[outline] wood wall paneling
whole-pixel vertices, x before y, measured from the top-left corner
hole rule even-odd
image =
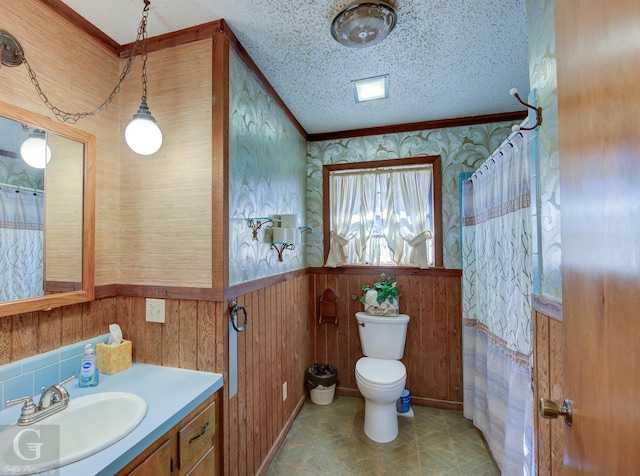
[[[563,329],[562,322],[549,318],[549,333],[550,353],[549,358],[550,394],[552,399],[557,402],[562,402],[565,397],[562,386],[563,376]],[[552,432],[550,441],[551,445],[551,475],[560,475],[564,474],[564,466],[563,462],[564,454],[564,435],[565,427],[564,420],[559,419],[551,421]]]
[[[228,226],[219,226],[218,224],[229,224],[229,218],[228,192],[229,160],[229,43],[227,37],[222,34],[213,35],[211,42],[212,57],[211,66],[211,122],[210,126],[211,146],[211,205],[212,219],[211,224],[216,224],[211,229],[211,251],[212,286],[216,293],[217,299],[221,300],[223,296],[223,289],[228,285]]]
[[[270,460],[275,454],[272,449],[280,439],[299,403],[305,399],[304,374],[301,367],[309,361],[308,334],[308,308],[305,290],[308,286],[308,275],[236,297],[237,301],[247,307],[249,322],[246,330],[238,334],[238,394],[230,400],[226,418],[230,421],[227,425],[230,457],[224,474],[257,474],[266,469]],[[282,402],[282,385],[287,381],[288,399]]]
[[[534,364],[534,401],[536,405],[535,424],[538,475],[545,476],[563,474],[564,421],[562,418],[551,420],[540,418],[537,412],[537,403],[540,398],[547,398],[559,403],[563,401],[562,382],[563,375],[562,356],[562,322],[535,310],[533,316]]]
[[[459,273],[442,272],[442,276],[436,271],[423,272],[421,276],[413,271],[397,269],[396,276],[400,293],[400,310],[411,317],[402,361],[407,369],[407,388],[412,392],[412,401],[416,404],[462,409],[461,293],[461,281]],[[314,362],[329,363],[337,368],[339,381],[338,392],[349,395],[359,395],[354,375],[356,362],[362,355],[355,313],[363,310],[360,302],[361,286],[378,280],[379,274],[374,271],[352,272],[340,274],[334,271],[314,270],[309,279],[309,292],[312,312],[309,317],[311,350]],[[318,301],[323,291],[328,288],[336,290],[338,297],[338,326],[329,323],[318,324]]]
[[[12,362],[45,352],[108,332],[108,323],[115,322],[115,314],[113,310],[116,299],[107,299],[100,301],[95,301],[59,308],[49,311],[42,311],[20,314],[0,319],[0,365]]]

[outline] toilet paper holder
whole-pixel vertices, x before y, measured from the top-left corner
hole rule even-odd
[[[247,325],[248,321],[247,311],[244,306],[237,304],[236,300],[230,300],[230,321],[232,325],[236,332],[240,332],[244,331]],[[241,326],[237,326],[237,315],[238,311],[242,311],[244,314],[244,320]]]
[[[337,295],[333,289],[327,287],[320,296],[318,308],[318,324],[329,323],[333,320],[333,324],[337,326],[338,325],[337,314]],[[326,322],[325,319],[329,319]]]

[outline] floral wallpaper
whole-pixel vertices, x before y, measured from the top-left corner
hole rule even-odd
[[[284,214],[294,214],[298,216],[298,225],[304,225],[306,205],[306,141],[285,115],[235,54],[231,51],[230,70],[229,183],[229,285],[236,284],[306,267],[306,254],[303,246],[297,244],[294,250],[284,250],[282,262],[278,261],[278,253],[270,246],[271,230],[263,225],[258,231],[258,241],[254,241],[246,219]]]
[[[499,123],[305,143],[304,139],[236,56],[232,52],[230,66],[230,125],[229,238],[230,246],[229,285],[308,266],[322,266],[324,262],[322,235],[322,165],[327,164],[376,160],[439,154],[442,158],[444,266],[448,268],[460,268],[458,174],[472,172],[490,155],[509,134],[512,123]],[[537,131],[539,191],[538,196],[540,213],[537,222],[541,238],[539,243],[541,259],[540,277],[543,294],[561,300],[561,274],[560,205],[554,14],[554,0],[527,0],[529,31],[530,90],[536,90],[537,102],[543,109],[543,124]],[[263,227],[258,231],[259,241],[253,241],[245,219],[291,212],[299,216],[300,224],[312,226],[312,232],[306,236],[306,254],[299,245],[295,250],[284,250],[283,262],[278,262],[276,252],[269,246],[270,232]]]
[[[315,142],[309,143],[307,150],[307,224],[312,226],[314,231],[308,238],[308,266],[323,266],[324,262],[322,231],[322,167],[326,164],[367,161],[411,157],[426,155],[441,155],[442,167],[442,187],[444,263],[445,268],[460,268],[460,229],[458,179],[460,173],[474,171],[501,143],[511,132],[510,128],[513,123],[502,122],[490,124],[401,133]]]
[[[6,118],[0,117],[0,183],[10,184],[27,188],[38,189],[44,189],[44,169],[35,169],[22,160],[20,156],[20,147],[22,143],[28,136],[24,130],[21,123]]]
[[[540,212],[537,218],[537,225],[540,236],[539,249],[533,252],[541,255],[540,277],[542,294],[560,300],[562,296],[561,267],[561,238],[560,231],[561,223],[559,171],[557,90],[555,36],[554,0],[527,0],[527,11],[529,36],[530,87],[537,92],[537,102],[543,112],[543,121],[537,132],[539,190],[537,200]]]
[[[35,169],[27,164],[20,158],[7,157],[0,155],[0,183],[4,183],[34,189],[44,189],[44,169]]]

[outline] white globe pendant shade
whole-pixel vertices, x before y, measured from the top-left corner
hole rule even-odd
[[[137,113],[133,116],[133,120],[129,123],[125,130],[125,139],[129,147],[136,153],[140,155],[151,155],[158,151],[162,143],[162,133],[155,120],[150,113],[145,100],[143,101]]]
[[[23,160],[32,167],[41,169],[45,168],[46,164],[51,160],[51,148],[47,145],[44,133],[34,132],[23,142],[20,148],[20,153]]]

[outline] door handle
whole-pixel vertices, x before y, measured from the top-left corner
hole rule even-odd
[[[544,398],[540,398],[538,408],[540,417],[547,419],[556,419],[560,415],[564,416],[565,423],[568,427],[572,427],[572,407],[570,399],[564,399],[562,406],[560,407],[554,402]]]

